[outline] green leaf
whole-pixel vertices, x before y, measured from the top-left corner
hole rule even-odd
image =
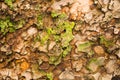
[[[36,42],[40,41],[40,36],[41,35],[37,34],[34,39],[34,42]]]
[[[41,14],[39,15],[38,15],[37,19],[37,23],[36,24],[38,29],[42,29],[43,27],[43,15]]]
[[[92,51],[91,49],[88,53],[88,56],[92,56],[94,53],[93,49]]]
[[[78,50],[78,51],[87,52],[89,51],[88,47],[89,49],[93,43],[88,41],[87,42],[80,44],[79,43]]]
[[[59,56],[50,56],[49,60],[49,64],[52,64],[57,65],[61,63],[61,60],[62,56],[61,55]]]
[[[5,3],[11,8],[13,8],[13,0],[4,0]]]
[[[9,32],[15,32],[15,28],[9,28]]]
[[[51,17],[54,18],[56,18],[59,14],[57,12],[53,11],[51,13]]]
[[[58,18],[63,19],[67,17],[68,16],[64,13],[60,13],[62,14],[59,14]]]
[[[107,47],[109,47],[113,45],[113,41],[111,40],[107,40],[104,36],[100,36],[100,44],[103,44]]]
[[[51,72],[47,73],[46,75],[49,80],[53,80],[53,73]]]
[[[45,42],[49,39],[49,35],[47,34],[42,38],[41,39],[41,44],[45,44]]]
[[[51,13],[51,17],[54,18],[63,19],[67,18],[67,15],[64,13],[53,11]]]
[[[99,58],[94,58],[90,59],[90,60],[87,65],[87,69],[93,71],[94,73],[95,69],[96,69],[101,66],[104,65],[105,58],[103,57],[97,57]]]
[[[25,21],[24,20],[20,20],[18,23],[17,27],[15,28],[18,29],[22,28],[25,23]]]

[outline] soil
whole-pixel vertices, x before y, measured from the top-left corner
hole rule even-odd
[[[120,0],[0,0],[0,80],[120,80],[120,5]]]

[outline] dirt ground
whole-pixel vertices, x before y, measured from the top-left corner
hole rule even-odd
[[[0,80],[120,80],[120,0],[0,0]]]

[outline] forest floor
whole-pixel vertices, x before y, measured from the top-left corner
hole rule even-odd
[[[120,80],[120,0],[0,0],[0,80]]]

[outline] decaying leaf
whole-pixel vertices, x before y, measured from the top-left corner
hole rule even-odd
[[[98,57],[100,58],[96,58],[90,59],[89,63],[88,61],[87,69],[88,69],[93,72],[97,71],[99,67],[100,66],[104,65],[105,58],[103,57]]]

